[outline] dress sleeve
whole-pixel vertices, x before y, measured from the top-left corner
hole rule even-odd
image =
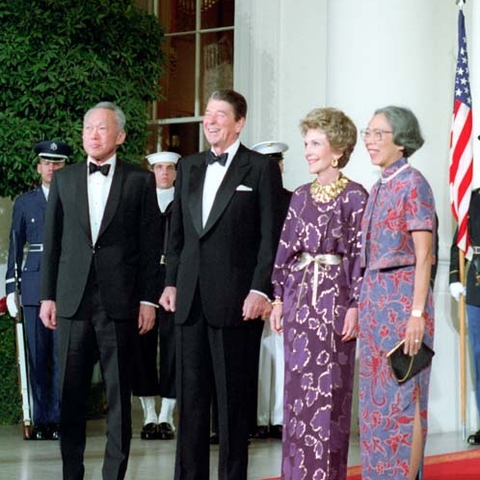
[[[358,302],[363,275],[363,270],[361,266],[361,247],[362,235],[361,224],[363,215],[367,201],[368,195],[364,190],[359,189],[356,193],[357,199],[351,204],[356,206],[350,212],[347,224],[348,226],[346,243],[348,250],[347,255],[348,261],[345,266],[347,270],[347,276],[350,280],[350,291],[349,295],[348,308],[357,308]]]
[[[301,228],[301,220],[299,216],[301,200],[296,190],[292,196],[290,204],[286,218],[284,222],[276,254],[272,275],[273,293],[275,297],[283,298],[284,288],[285,283],[292,266],[300,249],[300,243],[299,232]]]

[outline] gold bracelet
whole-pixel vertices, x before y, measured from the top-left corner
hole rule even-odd
[[[283,305],[283,302],[280,297],[275,297],[275,298],[271,303],[272,306]]]

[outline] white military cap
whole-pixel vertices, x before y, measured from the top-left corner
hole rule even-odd
[[[289,146],[285,143],[277,141],[265,141],[255,144],[251,149],[254,151],[267,155],[282,154],[289,149]]]
[[[180,154],[174,152],[162,151],[145,156],[151,166],[157,163],[168,163],[177,164],[178,160],[182,157]]]

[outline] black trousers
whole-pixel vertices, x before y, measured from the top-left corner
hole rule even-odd
[[[246,480],[248,460],[248,436],[247,413],[245,403],[248,375],[245,367],[248,353],[248,332],[245,326],[216,328],[209,325],[203,315],[197,294],[196,301],[187,324],[176,326],[177,367],[177,405],[179,409],[179,421],[175,475],[175,480],[204,480],[209,478],[209,448],[211,395],[215,384],[218,408],[218,431],[220,440],[219,453],[218,477],[224,480]]]
[[[128,462],[132,430],[131,423],[131,372],[132,340],[137,333],[137,322],[132,319],[128,321],[115,321],[109,318],[102,306],[101,300],[97,289],[91,288],[82,305],[80,319],[58,318],[58,327],[61,411],[60,420],[60,445],[63,464],[63,480],[80,480],[84,478],[84,466],[83,461],[86,442],[86,400],[90,387],[94,363],[99,360],[106,391],[106,397],[108,405],[107,426],[107,440],[102,471],[103,480],[120,480],[124,478]],[[85,312],[90,314],[86,319]]]
[[[147,333],[136,337],[135,355],[132,380],[132,393],[136,396],[154,396],[159,395],[166,398],[176,398],[175,365],[175,335],[174,314],[167,312],[162,308],[157,309],[155,327]],[[158,347],[160,345],[160,357],[158,360]]]

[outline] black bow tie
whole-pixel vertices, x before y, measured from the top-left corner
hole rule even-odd
[[[212,151],[210,150],[207,155],[206,161],[207,165],[213,164],[213,163],[217,162],[224,167],[228,158],[228,153],[223,153],[218,156]]]
[[[109,164],[98,165],[90,161],[89,166],[89,174],[91,174],[97,172],[97,171],[106,176],[108,176],[108,175],[111,165]]]

